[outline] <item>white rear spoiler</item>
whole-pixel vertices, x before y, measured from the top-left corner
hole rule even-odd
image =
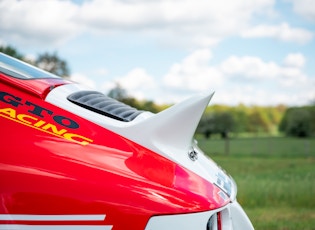
[[[159,113],[153,115],[141,121],[136,122],[122,128],[116,128],[115,131],[125,137],[143,145],[151,150],[159,152],[167,152],[170,157],[174,159],[175,155],[184,153],[186,155],[188,151],[191,147],[194,134],[202,115],[214,93],[207,93],[194,96]]]

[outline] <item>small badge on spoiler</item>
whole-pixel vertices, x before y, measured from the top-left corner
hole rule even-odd
[[[194,148],[192,148],[188,151],[188,155],[189,157],[192,161],[196,161],[198,158],[198,152],[195,151]]]

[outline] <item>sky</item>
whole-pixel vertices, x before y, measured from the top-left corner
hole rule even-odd
[[[33,58],[45,52],[56,52],[59,57],[67,61],[71,72],[71,79],[106,94],[118,84],[131,96],[141,100],[152,100],[157,103],[176,103],[188,97],[205,92],[215,92],[211,104],[224,104],[233,106],[241,103],[247,105],[275,106],[281,104],[292,106],[306,105],[315,101],[315,5],[311,0],[137,0],[0,0],[0,45],[6,46],[10,45],[29,58]]]

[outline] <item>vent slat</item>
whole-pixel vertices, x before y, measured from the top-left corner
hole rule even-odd
[[[129,122],[136,118],[142,112],[130,106],[116,100],[96,91],[80,91],[69,95],[67,99],[73,103],[92,111],[114,119],[126,122]]]

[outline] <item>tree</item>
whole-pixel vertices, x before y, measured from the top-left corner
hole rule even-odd
[[[269,131],[268,122],[268,120],[266,116],[263,112],[258,109],[255,109],[249,114],[248,119],[249,120],[248,125],[249,125],[248,130],[251,132],[257,133],[261,132],[265,132]]]
[[[0,52],[1,52],[15,58],[22,60],[24,59],[24,56],[15,49],[14,47],[10,46],[0,46]]]
[[[220,134],[222,138],[228,138],[228,134],[233,130],[235,123],[233,117],[231,113],[225,112],[217,112],[209,114],[203,116],[198,126],[198,132],[204,134],[205,138],[210,138],[211,134]]]
[[[232,115],[230,114],[232,113],[225,112],[222,112],[215,114],[215,118],[216,126],[215,124],[216,130],[219,134],[220,133],[222,138],[228,138],[228,134],[233,130],[234,126],[234,120]]]
[[[314,130],[312,130],[313,125],[312,122],[312,117],[309,109],[304,107],[300,107],[302,108],[291,108],[287,110],[279,126],[279,130],[283,132],[285,132],[285,134],[289,136],[304,137],[309,137]]]
[[[149,111],[154,112],[152,113],[157,113],[161,111],[161,109],[152,101],[145,100],[145,102],[144,100],[142,104],[141,102],[142,106],[142,110]]]
[[[215,133],[214,125],[215,127],[214,117],[210,114],[211,115],[207,114],[202,116],[197,128],[197,132],[203,134],[206,139],[209,139],[213,133]]]
[[[70,71],[66,61],[65,61],[58,57],[57,53],[50,54],[46,52],[47,53],[40,54],[36,60],[35,63],[35,65],[42,69],[61,77],[67,77],[70,75]]]
[[[233,116],[234,124],[233,130],[237,133],[247,132],[248,122],[248,117],[246,109],[247,108],[243,105],[238,105],[238,106],[232,109],[231,110],[231,115]]]
[[[148,111],[150,111],[154,113],[157,113],[163,109],[163,108],[158,106],[152,101],[145,100],[141,101],[140,101],[133,97],[128,95],[127,91],[118,83],[116,83],[115,87],[109,91],[108,96],[126,104],[139,110]]]
[[[61,77],[67,77],[71,74],[70,73],[68,65],[66,61],[61,59],[56,53],[51,54],[47,53],[48,52],[39,55],[35,61],[35,62],[31,60],[27,60],[25,56],[15,49],[14,47],[10,46],[0,46],[0,52],[2,52],[10,56],[24,61],[29,63],[30,64],[52,73]]]
[[[110,90],[108,94],[107,95],[112,98],[122,102],[124,100],[127,98],[128,98],[127,91],[123,88],[122,87],[119,83],[116,83],[114,88]]]

